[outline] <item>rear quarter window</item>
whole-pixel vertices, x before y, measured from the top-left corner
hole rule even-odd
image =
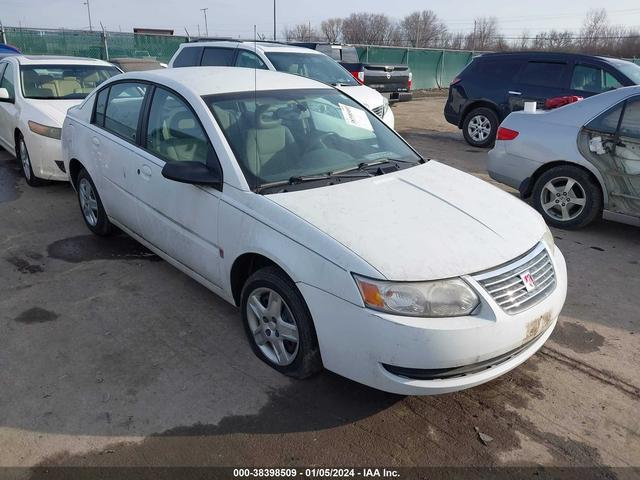
[[[185,67],[196,66],[200,65],[200,61],[202,54],[202,47],[184,47],[180,52],[174,61],[173,67]]]

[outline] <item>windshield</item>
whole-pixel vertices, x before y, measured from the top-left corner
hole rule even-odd
[[[615,62],[614,64],[618,70],[630,79],[635,85],[640,85],[640,66],[634,63],[625,61]]]
[[[361,168],[363,164],[370,164],[393,160],[408,165],[420,162],[421,158],[401,139],[377,117],[337,90],[329,89],[289,90],[246,92],[208,96],[204,98],[230,145],[250,185],[255,188],[271,183],[284,182],[294,178],[332,173]]]
[[[114,67],[85,65],[22,65],[21,70],[21,80],[23,96],[29,99],[83,99],[99,85],[111,77],[120,73],[118,69]]]
[[[333,85],[338,85],[357,86],[359,84],[351,74],[339,64],[324,54],[312,53],[273,52],[265,54],[278,71],[294,74],[310,78],[325,83]]]

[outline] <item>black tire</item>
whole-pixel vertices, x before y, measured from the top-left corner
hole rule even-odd
[[[87,227],[95,234],[101,236],[107,236],[112,233],[113,227],[108,218],[94,183],[86,169],[82,168],[78,174],[76,182],[76,187],[79,204],[83,219]],[[85,187],[88,186],[84,183],[87,182],[93,193],[93,198],[95,199],[97,208],[93,212],[95,215],[95,222],[91,222],[83,207],[83,196],[86,192]]]
[[[33,171],[28,150],[23,136],[20,132],[17,137],[16,150],[16,157],[20,165],[22,172],[27,184],[32,187],[38,187],[47,184],[48,182],[36,176]],[[22,157],[24,153],[25,157]]]
[[[241,298],[241,308],[243,322],[246,334],[252,349],[258,358],[276,370],[288,376],[300,379],[307,378],[321,371],[323,367],[313,320],[306,304],[301,294],[295,285],[283,271],[276,267],[270,266],[261,269],[252,274],[243,287]],[[259,297],[262,290],[271,290],[276,292],[284,302],[293,316],[291,320],[297,328],[298,340],[297,347],[295,351],[295,355],[288,365],[280,365],[266,355],[258,344],[252,330],[251,321],[255,324],[257,316],[250,317],[248,310],[249,299]],[[277,327],[271,329],[272,333],[269,339],[265,336],[266,332],[262,332],[262,337],[265,341],[266,349],[276,351],[271,341],[276,341]],[[275,322],[270,324],[263,318],[263,329],[268,330],[269,325],[277,325]],[[281,310],[283,317],[286,310]],[[290,341],[289,350],[293,349]],[[281,342],[287,342],[279,337]]]
[[[480,107],[474,109],[467,114],[464,119],[462,129],[465,140],[470,146],[481,148],[487,148],[494,145],[499,123],[498,117],[495,111],[490,108],[484,107]],[[483,133],[481,138],[474,138],[470,130],[470,125],[475,118],[479,123],[488,122],[489,126],[488,134],[485,138]]]
[[[548,224],[555,227],[569,230],[582,228],[590,224],[600,217],[602,211],[603,197],[601,189],[588,172],[581,168],[569,165],[564,165],[552,168],[541,175],[535,182],[532,193],[532,203]],[[569,180],[575,182],[569,193],[565,192],[562,185],[566,188]],[[565,208],[569,215],[567,221],[560,218]],[[555,194],[545,186],[550,185],[556,190]],[[552,201],[555,205],[545,209]],[[583,205],[578,204],[575,199],[579,200]]]

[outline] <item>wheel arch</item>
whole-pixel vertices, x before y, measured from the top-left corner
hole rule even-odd
[[[596,185],[598,185],[601,191],[603,200],[603,208],[607,208],[608,202],[608,194],[600,172],[591,165],[587,166],[579,163],[563,160],[555,160],[542,165],[528,178],[523,181],[519,188],[522,198],[530,198],[537,180],[546,172],[553,168],[561,166],[569,166],[581,169],[586,172]]]
[[[22,134],[22,133],[19,127],[15,127],[14,132],[14,149],[16,157],[17,159],[18,155],[19,139]]]
[[[276,261],[262,254],[255,252],[248,252],[242,254],[235,259],[230,270],[230,283],[232,296],[236,305],[240,307],[242,290],[244,285],[250,276],[258,270],[268,266],[272,266],[277,268],[283,272],[290,279],[295,283],[290,274]]]
[[[501,121],[501,117],[499,108],[497,104],[489,100],[485,99],[478,99],[480,100],[475,100],[467,105],[466,105],[458,122],[458,128],[462,128],[465,120],[468,114],[473,110],[477,108],[488,108],[494,111],[498,119],[499,124]]]
[[[72,185],[77,190],[77,178],[80,172],[84,166],[78,159],[72,158],[69,162],[69,178]]]

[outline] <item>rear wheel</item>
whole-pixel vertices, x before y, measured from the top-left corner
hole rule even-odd
[[[541,214],[549,225],[565,229],[577,229],[587,226],[600,216],[602,205],[602,193],[600,188],[584,169],[568,165],[552,168],[541,175],[537,180],[534,186],[532,195],[533,205]]]
[[[490,147],[494,144],[499,122],[497,115],[494,110],[484,107],[473,109],[473,110],[467,114],[464,120],[462,129],[465,140],[472,146],[482,148]]]
[[[35,187],[46,184],[47,182],[37,177],[34,173],[32,167],[31,160],[23,135],[18,133],[18,140],[16,150],[16,156],[21,165],[23,174],[28,185]]]
[[[85,224],[95,234],[101,236],[108,236],[112,231],[112,225],[109,221],[96,188],[91,178],[86,169],[82,168],[77,177],[77,190],[79,203]]]
[[[322,371],[322,363],[313,321],[303,297],[295,285],[282,270],[275,267],[266,267],[255,272],[247,281],[242,292],[241,305],[244,327],[252,349],[261,360],[285,375],[302,379]]]

